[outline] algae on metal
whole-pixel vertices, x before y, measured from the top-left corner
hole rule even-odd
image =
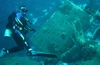
[[[35,65],[33,64],[38,65],[42,65],[42,63],[41,62],[37,62],[29,59],[30,58],[24,57],[14,56],[16,57],[12,57],[2,58],[0,60],[0,65]]]
[[[66,58],[66,54],[65,54],[66,52],[70,53],[71,50],[69,50],[75,46],[73,45],[85,45],[83,44],[87,43],[85,37],[85,32],[89,25],[94,21],[94,17],[89,15],[88,14],[88,13],[79,7],[67,0],[66,0],[52,16],[46,21],[38,31],[37,29],[37,32],[30,37],[30,39],[35,46],[41,51],[49,53],[53,53],[57,55],[59,57],[56,59],[50,59],[49,57],[49,60],[51,60],[56,63],[56,61],[62,60],[61,59],[65,56]],[[9,57],[9,59],[5,60],[7,59],[4,59],[4,62],[7,63],[7,60],[10,64],[11,60]],[[19,56],[18,58],[14,58],[15,63],[13,65],[15,64],[16,65],[16,63],[20,65],[19,62],[16,62],[15,59],[21,59]],[[27,63],[32,61],[28,59],[26,59],[30,61],[26,62]],[[73,53],[72,55],[74,55]],[[2,63],[1,61],[0,63]]]
[[[84,10],[72,3],[70,1],[66,0],[66,2],[60,6],[58,10],[55,12],[54,13],[42,26],[31,38],[31,40],[36,47],[40,49],[40,51],[42,51],[56,54],[59,58],[60,58],[60,57],[63,53],[67,51],[74,45],[75,45],[75,44],[70,37],[72,37],[74,39],[77,44],[84,45],[85,42],[86,44],[84,36],[85,35],[84,32],[88,27],[90,23],[91,25],[91,20],[92,16],[89,16]]]

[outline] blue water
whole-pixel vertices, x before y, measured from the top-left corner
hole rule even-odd
[[[95,9],[95,10],[99,10],[100,12],[100,6],[99,8],[100,2],[100,0],[69,0],[72,2],[76,4],[77,5],[82,7],[84,5],[89,4],[89,7]]]
[[[25,5],[28,9],[28,11],[27,15],[30,21],[33,22],[32,28],[33,26],[37,31],[39,29],[44,22],[46,22],[46,21],[58,8],[62,3],[64,0],[0,0],[0,49],[4,47],[6,48],[10,48],[14,46],[15,46],[15,41],[14,43],[13,39],[9,40],[5,40],[3,37],[5,29],[5,26],[7,22],[7,18],[12,11],[16,9],[19,9],[17,8],[21,5]]]
[[[32,27],[33,27],[37,30],[41,27],[43,23],[45,23],[48,18],[49,20],[49,18],[59,7],[63,2],[65,0],[0,0],[0,49],[4,47],[8,49],[12,47],[16,46],[16,45],[13,39],[9,40],[4,39],[3,37],[5,29],[5,26],[7,22],[7,18],[12,11],[16,9],[19,9],[17,8],[21,5],[25,5],[28,9],[28,14],[27,12],[29,20],[33,23]],[[79,6],[83,6],[85,4],[89,3],[89,0],[69,0]],[[97,10],[100,10],[100,6],[99,8],[100,2],[97,0],[92,0],[92,4],[91,2],[90,6]]]

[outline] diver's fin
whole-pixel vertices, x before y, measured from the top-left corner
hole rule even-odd
[[[56,58],[58,57],[54,54],[42,52],[38,52],[36,51],[32,54],[27,56],[39,56],[52,58]]]

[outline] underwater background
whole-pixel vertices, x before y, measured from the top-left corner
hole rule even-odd
[[[25,5],[28,9],[28,16],[30,17],[28,17],[30,21],[34,23],[33,27],[36,29],[39,29],[44,22],[46,22],[46,21],[58,8],[63,2],[63,0],[26,0],[28,1],[20,0],[14,0],[16,1],[10,0],[0,0],[0,15],[1,13],[0,18],[0,41],[1,45],[0,43],[0,49],[3,47],[11,48],[10,47],[15,45],[12,43],[16,43],[12,40],[8,41],[10,40],[5,40],[3,37],[5,29],[5,26],[7,22],[7,17],[11,14],[9,13],[13,13],[11,12],[19,8],[20,5]]]
[[[19,6],[21,5],[25,5],[28,9],[28,14],[27,12],[29,20],[31,21],[33,25],[31,26],[34,28],[38,31],[45,22],[51,17],[53,13],[57,11],[60,6],[66,1],[64,0],[26,0],[28,1],[22,0],[14,0],[16,1],[10,0],[0,0],[0,49],[2,49],[4,47],[8,49],[12,47],[16,46],[16,45],[13,39],[9,40],[4,39],[3,36],[5,31],[5,27],[7,22],[7,17],[8,17],[10,13],[12,13],[13,10],[18,9]],[[97,11],[100,11],[100,6],[99,8],[100,2],[100,0],[91,0],[93,1],[89,0],[68,0],[70,1],[81,8],[85,8],[83,7],[87,4],[89,4],[89,6],[92,10],[93,9]],[[62,62],[60,62],[56,65],[80,65],[79,63],[81,62],[74,64],[62,64]],[[17,54],[15,53],[13,54],[14,56],[23,54],[23,51],[19,52]],[[35,33],[30,32],[32,33],[29,33],[28,37],[29,37],[33,34]],[[62,37],[64,39],[65,32],[64,34],[63,32]],[[52,64],[46,64],[49,65],[54,65]],[[21,64],[17,64],[15,65],[19,65]],[[8,56],[12,56],[13,55],[10,55]],[[100,22],[98,21],[97,21],[95,22]],[[95,65],[100,65],[98,64],[97,64]],[[86,50],[85,47],[84,49]],[[73,38],[72,39],[73,41]],[[34,40],[33,41],[34,43]]]

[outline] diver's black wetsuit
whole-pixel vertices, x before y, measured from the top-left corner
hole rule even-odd
[[[27,32],[24,28],[28,27],[27,26],[27,21],[22,15],[19,20],[20,20],[23,25],[17,23],[15,19],[15,17],[18,17],[16,16],[17,12],[13,12],[8,18],[8,24],[7,22],[6,28],[13,30],[12,31],[12,36],[15,41],[17,45],[17,46],[12,48],[8,50],[9,52],[10,53],[11,53],[23,50],[24,48],[25,47],[28,51],[30,48],[30,46],[26,40],[25,35]],[[21,27],[21,30],[18,28]]]

